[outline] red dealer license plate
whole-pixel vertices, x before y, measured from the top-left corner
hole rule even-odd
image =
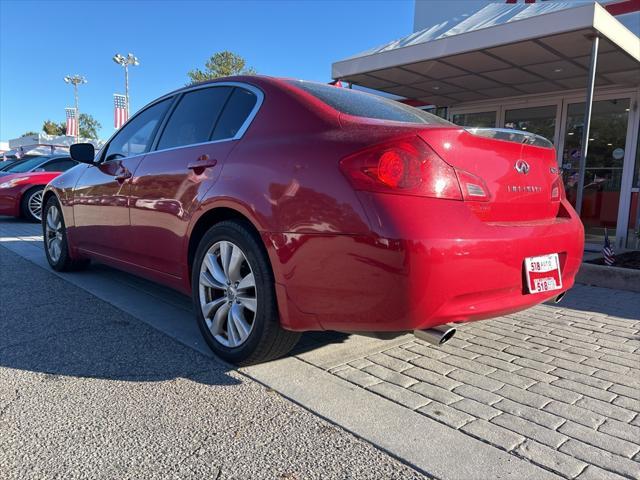
[[[547,255],[525,258],[525,268],[529,293],[539,293],[561,289],[562,287],[562,281],[558,254]]]

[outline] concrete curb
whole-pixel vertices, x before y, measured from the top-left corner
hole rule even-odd
[[[640,270],[593,264],[587,263],[583,263],[576,277],[576,283],[579,283],[594,286],[631,291],[636,292],[640,292]]]

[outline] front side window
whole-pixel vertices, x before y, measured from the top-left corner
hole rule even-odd
[[[244,124],[254,107],[257,101],[257,96],[251,91],[241,88],[234,88],[234,89],[216,125],[211,139],[215,140],[230,139],[235,137]]]
[[[158,150],[205,142],[210,139],[217,120],[233,87],[223,87],[202,88],[201,89],[185,93],[177,106],[173,111],[160,138],[157,148]]]
[[[168,98],[151,106],[136,116],[122,128],[109,144],[104,156],[104,161],[108,161],[140,154],[147,152],[151,146],[155,132],[173,99]]]

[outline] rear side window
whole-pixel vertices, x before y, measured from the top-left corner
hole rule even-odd
[[[157,149],[163,149],[205,142],[209,140],[213,132],[217,120],[232,90],[232,87],[212,87],[189,92],[184,95],[170,117],[159,141]]]
[[[243,125],[253,109],[257,101],[257,96],[252,92],[242,88],[234,88],[232,93],[216,126],[213,134],[211,140],[216,140],[229,139],[234,137]]]
[[[449,122],[437,116],[424,111],[381,96],[355,90],[311,82],[301,81],[290,81],[290,83],[312,95],[340,112],[350,115],[376,119],[412,123],[427,124],[451,125]]]

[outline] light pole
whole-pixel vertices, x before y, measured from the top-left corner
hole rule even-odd
[[[76,131],[76,143],[80,142],[79,141],[79,124],[80,120],[79,116],[78,99],[78,85],[88,83],[84,76],[76,75],[68,75],[64,77],[65,83],[73,85],[74,91],[75,108],[77,128]]]
[[[113,60],[116,63],[124,67],[125,75],[125,91],[127,114],[127,119],[129,115],[129,96],[128,73],[128,66],[139,66],[139,59],[130,53],[125,57],[118,53],[114,55]]]

